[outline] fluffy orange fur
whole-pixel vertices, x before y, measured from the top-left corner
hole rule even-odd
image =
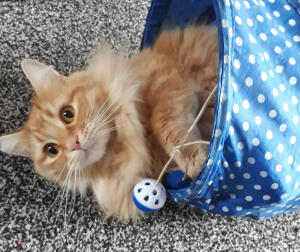
[[[108,46],[104,45],[91,61],[88,68],[84,71],[74,73],[67,77],[59,74],[52,68],[32,60],[24,60],[22,66],[36,93],[28,121],[20,131],[0,138],[0,149],[5,152],[27,156],[31,158],[37,171],[47,179],[69,187],[74,186],[83,193],[87,188],[91,188],[101,207],[107,215],[121,219],[136,218],[141,214],[132,201],[132,191],[135,184],[145,177],[157,178],[174,147],[181,143],[183,137],[194,120],[197,113],[217,82],[218,66],[218,48],[216,28],[205,26],[187,28],[183,31],[179,30],[163,32],[157,39],[153,49],[146,49],[128,59],[123,53],[114,54]],[[201,145],[193,145],[183,149],[182,154],[176,156],[172,168],[179,168],[184,171],[187,163],[188,173],[192,178],[199,174],[208,150]],[[192,141],[202,138],[209,139],[213,117],[213,103],[211,103],[198,126],[187,140]],[[74,110],[74,120],[67,125],[61,118],[61,109],[70,105]],[[54,143],[58,152],[50,156],[44,146],[49,143]],[[74,150],[75,142],[81,147]]]

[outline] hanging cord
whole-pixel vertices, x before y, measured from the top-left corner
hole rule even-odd
[[[207,108],[208,104],[212,97],[215,92],[216,92],[217,87],[216,85],[204,103],[202,107],[194,121],[183,138],[182,144],[175,147],[174,147],[169,159],[163,168],[156,182],[156,185],[161,181],[162,177],[177,153],[183,154],[180,151],[182,147],[183,147],[195,144],[202,144],[209,145],[209,141],[199,140],[186,143],[185,142],[189,136],[190,132],[194,129],[195,126],[199,121],[204,113],[205,109]],[[186,175],[187,174],[185,174],[184,179]]]

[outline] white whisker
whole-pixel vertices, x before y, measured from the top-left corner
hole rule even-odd
[[[102,135],[102,134],[106,134],[115,130],[119,127],[115,126],[114,127],[104,130],[96,132],[98,133]]]

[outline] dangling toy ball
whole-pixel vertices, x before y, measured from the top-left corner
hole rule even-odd
[[[164,206],[166,199],[166,191],[164,187],[161,183],[157,183],[157,186],[156,184],[156,180],[152,179],[144,179],[135,185],[133,192],[133,200],[135,204],[138,208],[139,209],[144,212],[152,212],[156,211],[160,209]]]

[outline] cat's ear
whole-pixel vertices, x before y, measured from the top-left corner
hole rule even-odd
[[[22,130],[16,133],[2,136],[0,136],[0,151],[4,152],[9,154],[22,156],[27,157],[29,156],[29,154],[25,148],[25,144],[22,140],[22,134],[24,134]]]
[[[61,75],[50,66],[45,65],[35,60],[29,59],[25,59],[21,61],[21,66],[24,73],[31,83],[34,89],[37,90],[41,87],[47,83],[52,83],[57,81],[60,79]]]

